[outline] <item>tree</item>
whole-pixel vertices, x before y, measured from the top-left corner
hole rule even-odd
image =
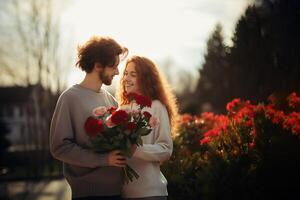
[[[254,4],[249,6],[237,22],[232,40],[233,44],[231,47],[226,47],[223,43],[223,39],[217,28],[207,42],[207,51],[202,69],[199,70],[200,76],[195,94],[191,96],[194,101],[185,106],[193,113],[197,113],[209,110],[217,112],[223,112],[227,102],[235,98],[239,98],[252,100],[254,103],[264,101],[271,94],[283,97],[294,91],[300,94],[300,36],[300,17],[299,13],[300,7],[300,1],[296,0],[256,0]],[[194,107],[198,107],[197,111]]]
[[[198,112],[207,111],[224,112],[224,105],[228,100],[228,94],[229,90],[228,77],[229,76],[228,69],[227,54],[228,48],[225,46],[222,34],[222,26],[219,24],[217,24],[207,43],[207,52],[204,57],[205,59],[204,63],[199,71],[200,75],[200,78],[197,85],[195,93],[198,98],[193,98],[197,100],[196,104],[199,104]]]
[[[65,74],[69,68],[62,68],[66,59],[69,63],[66,53],[61,56],[61,51],[64,43],[61,38],[60,21],[60,7],[61,2],[54,0],[30,0],[26,1],[16,0],[10,0],[5,2],[1,2],[0,15],[1,20],[0,43],[0,59],[1,71],[0,78],[1,84],[5,84],[9,77],[9,85],[26,85],[28,89],[34,88],[34,95],[28,103],[33,106],[27,105],[25,112],[26,114],[27,126],[29,130],[26,137],[31,141],[35,141],[34,147],[37,153],[30,158],[36,170],[33,172],[37,175],[44,170],[43,167],[50,165],[43,160],[49,155],[48,145],[48,139],[49,127],[53,110],[57,99],[50,92],[56,93],[56,97],[61,92],[66,83]],[[29,146],[25,143],[24,146]]]
[[[231,67],[230,82],[230,87],[232,90],[232,98],[239,97],[256,101],[262,101],[272,93],[283,94],[287,94],[293,91],[299,92],[300,78],[300,37],[300,17],[299,12],[300,6],[300,2],[296,0],[259,0],[253,5],[248,7],[245,13],[237,23],[233,40],[233,45],[230,51],[229,62]]]
[[[68,69],[62,70],[63,60],[60,56],[60,50],[62,46],[60,24],[60,11],[58,1],[52,0],[31,0],[27,1],[11,0],[2,5],[0,10],[1,22],[1,29],[0,62],[5,73],[1,78],[3,82],[3,76],[10,76],[11,78],[10,84],[24,85],[39,84],[46,88],[56,87],[56,91],[61,91],[63,86],[64,74]]]

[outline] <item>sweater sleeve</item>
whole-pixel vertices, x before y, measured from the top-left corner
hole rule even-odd
[[[172,153],[173,148],[173,144],[171,134],[171,130],[169,120],[168,113],[165,106],[164,106],[159,102],[154,105],[154,111],[153,115],[157,118],[159,122],[157,126],[155,127],[153,132],[154,136],[154,143],[152,144],[143,144],[143,146],[137,148],[136,151],[133,156],[147,161],[160,162],[162,162],[169,159]]]
[[[63,93],[57,103],[53,116],[51,123],[50,130],[50,150],[53,157],[66,163],[77,166],[90,168],[94,168],[102,166],[107,166],[107,154],[100,154],[96,153],[91,150],[83,148],[76,143],[75,141],[70,114],[70,108],[68,102],[68,98]]]

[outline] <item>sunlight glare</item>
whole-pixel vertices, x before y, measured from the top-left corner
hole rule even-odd
[[[136,54],[149,57],[156,62],[163,62],[170,58],[173,64],[172,70],[180,68],[189,70],[196,77],[199,65],[202,61],[206,46],[206,41],[217,22],[220,22],[224,27],[225,40],[229,45],[235,21],[247,5],[247,1],[227,0],[229,1],[213,0],[189,0],[185,1],[177,0],[112,0],[108,1],[104,0],[77,0],[71,2],[73,3],[63,15],[63,20],[66,27],[72,26],[74,37],[74,50],[77,45],[85,42],[93,35],[100,35],[111,36],[122,45],[126,46],[129,50],[129,56]],[[71,70],[68,83],[69,85],[82,79],[83,73],[77,70]]]

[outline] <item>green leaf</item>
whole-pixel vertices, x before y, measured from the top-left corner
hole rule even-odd
[[[137,133],[139,135],[144,136],[149,134],[152,130],[147,128],[142,128],[138,130]]]
[[[127,137],[126,142],[126,148],[129,149],[131,148],[131,143],[129,139]]]
[[[125,135],[129,135],[130,134],[130,130],[126,129],[124,132]]]
[[[141,146],[143,145],[143,142],[140,136],[139,138],[138,136],[137,140],[137,144]]]

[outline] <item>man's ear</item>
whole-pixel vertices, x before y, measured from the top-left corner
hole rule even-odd
[[[101,63],[97,62],[94,64],[94,70],[98,72],[103,70],[103,67]]]

